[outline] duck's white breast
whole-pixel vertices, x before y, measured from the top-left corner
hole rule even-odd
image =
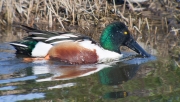
[[[93,43],[91,43],[93,42],[89,40],[85,40],[81,42],[78,43],[85,48],[92,50],[96,50],[96,52],[98,56],[98,63],[106,62],[110,62],[116,60],[118,60],[123,57],[123,54],[121,54],[111,51],[105,49]]]

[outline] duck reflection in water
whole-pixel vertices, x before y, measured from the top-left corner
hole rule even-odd
[[[106,68],[102,70],[99,72],[100,80],[103,85],[117,85],[122,84],[122,83],[131,79],[135,76],[137,71],[138,71],[139,67],[139,65],[135,64],[130,64],[132,65],[128,65],[120,66],[120,67],[117,65],[116,65],[112,67]]]
[[[136,59],[134,60],[122,62],[118,62],[106,64],[98,64],[80,65],[67,65],[59,64],[61,65],[55,63],[44,66],[34,66],[33,68],[33,72],[35,75],[40,74],[44,74],[48,73],[52,74],[52,76],[47,78],[39,79],[36,80],[36,82],[50,81],[59,80],[68,80],[80,77],[90,76],[88,75],[94,74],[98,75],[100,83],[103,85],[105,85],[114,86],[119,85],[133,78],[137,73],[139,69],[141,64],[146,62],[148,62],[143,60],[142,62],[140,59]],[[103,98],[106,99],[110,99],[123,98],[128,96],[128,92],[127,92],[123,90],[120,90],[116,91],[111,91],[104,94],[103,93]],[[140,63],[141,62],[143,63]],[[42,68],[43,67],[45,68]]]
[[[104,68],[110,67],[110,65],[102,64],[97,64],[81,65],[53,65],[55,64],[47,66],[34,66],[33,68],[33,72],[35,75],[40,74],[45,74],[49,73],[53,75],[52,76],[47,78],[35,80],[38,82],[46,81],[63,80],[68,80],[73,79],[79,77],[87,76],[95,73],[103,69]]]
[[[123,64],[121,63],[118,64],[112,67],[103,69],[98,73],[99,75],[100,80],[101,84],[106,85],[117,85],[122,84],[122,83],[127,81],[133,78],[136,74],[139,68],[139,65],[137,64],[126,65],[120,66],[118,66]],[[124,91],[117,91],[115,92],[109,92],[104,94],[103,97],[103,98],[108,99],[112,99],[123,98],[128,96],[128,92]]]
[[[123,66],[123,64],[121,63],[113,65],[109,64],[97,64],[79,65],[64,65],[60,64],[57,65],[53,63],[54,64],[46,65],[41,65],[39,66],[37,65],[33,67],[33,73],[36,75],[41,74],[45,74],[49,73],[53,75],[52,76],[47,78],[35,80],[38,82],[45,81],[62,80],[66,80],[73,79],[78,77],[82,77],[86,76],[99,72],[100,79],[102,84],[109,85],[115,85],[120,84],[124,81],[126,81],[132,78],[135,74],[138,69],[138,65],[129,65]]]

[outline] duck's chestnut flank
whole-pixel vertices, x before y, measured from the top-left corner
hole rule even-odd
[[[98,61],[98,56],[96,52],[96,50],[91,50],[83,47],[73,42],[67,42],[63,43],[60,43],[56,45],[51,49],[50,49],[49,53],[48,53],[51,59],[55,59],[66,62],[73,64],[84,64],[97,63]]]

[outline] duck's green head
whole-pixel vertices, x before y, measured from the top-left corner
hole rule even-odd
[[[121,53],[120,50],[120,46],[126,46],[143,56],[145,57],[149,57],[150,56],[145,50],[140,47],[138,43],[134,40],[125,24],[121,22],[116,22],[109,24],[104,30],[101,35],[100,39],[100,43],[102,47],[108,50],[113,51],[120,53]]]

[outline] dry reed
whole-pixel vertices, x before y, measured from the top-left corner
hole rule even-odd
[[[54,23],[58,22],[61,26],[61,27],[65,29],[64,27],[64,23],[62,22],[67,22],[70,24],[75,25],[80,19],[84,19],[85,21],[89,20],[93,20],[98,21],[102,18],[104,17],[108,17],[114,8],[113,14],[117,15],[117,17],[120,16],[118,17],[128,20],[126,19],[128,18],[124,17],[125,8],[125,4],[123,8],[123,13],[120,12],[119,8],[116,7],[115,0],[113,0],[113,4],[108,4],[108,2],[104,0],[1,0],[0,3],[0,14],[2,14],[6,15],[4,18],[4,15],[1,20],[2,23],[2,19],[8,24],[12,24],[14,22],[18,22],[27,24],[32,26],[33,23],[45,23],[49,25],[49,27],[52,27]]]

